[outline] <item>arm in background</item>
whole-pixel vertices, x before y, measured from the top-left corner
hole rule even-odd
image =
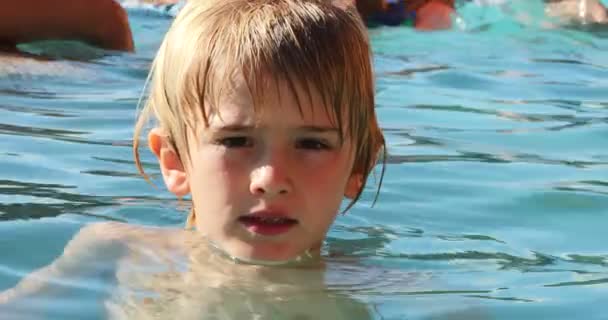
[[[448,29],[452,27],[452,16],[455,11],[454,0],[429,0],[424,2],[426,3],[420,5],[416,10],[415,28],[419,30],[435,30]]]
[[[6,1],[0,11],[0,49],[9,49],[19,43],[41,40],[77,40],[106,49],[126,51],[133,51],[134,47],[131,30],[129,26],[127,14],[121,6],[113,0],[18,0],[16,1]]]

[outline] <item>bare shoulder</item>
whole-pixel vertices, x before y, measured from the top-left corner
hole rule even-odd
[[[0,293],[0,306],[32,296],[40,294],[55,286],[63,281],[77,277],[93,270],[92,266],[103,260],[104,261],[113,256],[118,256],[122,250],[110,250],[109,244],[113,243],[120,238],[115,235],[120,227],[116,224],[111,224],[99,223],[86,226],[79,231],[68,243],[64,249],[63,253],[50,264],[27,275],[14,287]]]
[[[170,252],[179,248],[174,244],[179,243],[180,233],[178,229],[147,227],[123,223],[109,222],[87,224],[71,239],[65,247],[63,253],[50,264],[29,274],[13,288],[0,293],[0,306],[9,302],[26,297],[40,294],[46,292],[48,288],[52,288],[75,279],[87,279],[105,270],[114,270],[116,263],[122,259],[131,255],[135,252]]]
[[[137,225],[133,224],[114,222],[102,222],[100,223],[95,223],[84,226],[74,237],[66,247],[66,251],[79,248],[82,246],[97,246],[121,244],[128,246],[132,244],[135,245],[147,244],[150,246],[174,246],[178,244],[184,236],[182,230],[178,229]]]
[[[124,242],[135,236],[132,232],[138,232],[136,227],[128,224],[112,222],[103,222],[101,223],[94,223],[87,225],[82,228],[78,232],[67,245],[64,251],[64,254],[83,247],[96,246],[101,246],[109,244],[114,244],[120,242]]]
[[[144,232],[144,228],[140,226],[125,223],[115,222],[99,222],[93,223],[84,226],[74,238],[81,238],[84,240],[91,238],[95,238],[102,241],[125,240],[128,238],[133,236],[133,233],[138,234]]]

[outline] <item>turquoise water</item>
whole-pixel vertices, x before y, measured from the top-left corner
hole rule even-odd
[[[462,28],[446,32],[418,33],[406,28],[384,28],[372,30],[377,78],[377,110],[389,144],[389,164],[378,203],[370,209],[375,186],[370,183],[359,206],[337,220],[324,249],[330,255],[343,257],[341,261],[355,261],[330,283],[330,290],[353,297],[366,305],[375,319],[607,319],[608,285],[608,77],[608,30],[546,29],[524,25],[494,8],[482,9],[472,5],[462,10]],[[109,54],[83,46],[76,55],[86,59],[42,63],[32,60],[19,62],[20,72],[5,66],[0,75],[0,291],[13,286],[26,274],[53,261],[76,231],[87,223],[112,220],[155,226],[180,226],[184,220],[183,208],[170,193],[150,186],[135,173],[130,144],[136,104],[151,60],[172,18],[142,8],[129,10],[138,52],[134,54]],[[103,316],[99,304],[76,294],[55,304],[57,318],[89,319]],[[151,154],[144,153],[149,172],[156,172]]]

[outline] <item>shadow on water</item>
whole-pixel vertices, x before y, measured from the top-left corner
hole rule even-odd
[[[47,184],[7,180],[0,180],[0,196],[7,196],[13,198],[23,197],[25,199],[31,198],[40,199],[37,203],[31,200],[10,203],[6,202],[0,203],[0,221],[37,219],[55,217],[65,214],[73,214],[95,218],[95,220],[129,222],[128,218],[114,215],[100,214],[95,213],[101,208],[127,206],[143,206],[158,207],[166,204],[170,200],[147,196],[95,196],[71,192],[77,187],[55,184]]]
[[[569,272],[579,274],[596,274],[596,272],[589,271],[581,269],[565,268],[559,266],[563,263],[573,263],[579,266],[588,265],[603,267],[608,267],[607,257],[603,256],[589,256],[584,259],[567,259],[536,252],[532,252],[532,257],[521,257],[501,252],[462,251],[460,252],[432,253],[433,254],[395,254],[387,253],[384,257],[391,258],[396,258],[420,261],[459,261],[466,260],[493,261],[499,266],[498,270],[503,271],[516,270],[524,273],[529,272],[537,272],[541,273],[554,272]]]
[[[600,279],[597,279],[585,281],[581,281],[563,282],[553,284],[543,285],[546,287],[556,287],[577,286],[598,285],[604,284],[608,284],[608,278],[604,278]]]
[[[421,73],[428,73],[438,71],[442,71],[450,69],[450,67],[445,65],[440,65],[442,66],[432,66],[417,68],[409,68],[403,69],[396,71],[387,72],[382,75],[390,76],[393,76],[408,77]]]
[[[5,195],[13,197],[17,197],[21,196],[45,199],[39,203],[26,202],[22,203],[0,203],[0,221],[6,220],[35,219],[47,217],[55,217],[67,213],[83,213],[93,208],[113,205],[115,204],[110,197],[106,198],[97,196],[89,196],[81,194],[68,192],[67,190],[77,188],[73,186],[67,186],[55,184],[45,184],[6,180],[0,180],[0,195]],[[50,203],[49,199],[59,203]]]
[[[405,265],[415,265],[416,262],[447,263],[470,261],[478,265],[483,261],[490,262],[496,266],[496,271],[517,271],[523,274],[571,274],[586,275],[599,278],[548,283],[541,286],[547,287],[599,285],[608,282],[605,276],[605,269],[608,265],[608,255],[592,255],[570,254],[561,257],[534,251],[527,256],[520,256],[498,251],[468,250],[470,246],[480,242],[493,242],[498,245],[508,247],[506,242],[490,236],[475,234],[425,234],[424,230],[413,228],[394,229],[387,227],[353,227],[339,226],[335,229],[340,232],[348,232],[354,238],[348,239],[329,237],[327,242],[326,251],[329,259],[360,261],[381,259],[387,268],[362,271],[370,266],[357,266],[357,264],[349,264],[340,272],[354,275],[345,277],[349,279],[333,286],[347,291],[369,294],[381,292],[402,295],[465,294],[485,294],[499,289],[483,290],[455,290],[449,289],[417,290],[408,284],[400,288],[394,286],[398,282],[416,282],[407,278],[414,275],[404,271]],[[461,241],[460,249],[454,252],[412,253],[399,252],[390,244],[395,240],[402,240],[407,237],[414,238],[424,238],[429,242]],[[510,301],[531,302],[526,299],[502,297]],[[496,297],[474,295],[470,297],[493,299]],[[398,267],[392,271],[389,266],[396,262]],[[418,271],[414,271],[416,277],[425,276]],[[590,267],[597,267],[593,271]]]
[[[604,69],[608,68],[608,67],[600,65],[593,64],[582,61],[570,59],[561,59],[541,58],[535,58],[530,60],[533,62],[542,63],[548,63],[567,64],[580,65],[591,66],[591,67]]]
[[[0,95],[17,96],[35,99],[51,100],[56,98],[56,93],[41,90],[35,91],[30,88],[26,89],[4,88],[0,88]]]
[[[0,134],[6,134],[22,136],[35,137],[41,137],[62,140],[70,139],[69,135],[82,135],[87,134],[87,132],[79,131],[41,128],[34,127],[30,127],[14,125],[10,124],[0,123]]]
[[[553,101],[518,101],[518,104],[533,104],[548,105],[572,111],[576,111],[577,115],[566,114],[537,114],[521,112],[507,112],[499,110],[490,110],[458,105],[418,105],[408,106],[407,108],[412,109],[436,111],[449,112],[459,112],[476,114],[481,115],[493,116],[519,122],[546,122],[550,123],[557,122],[565,122],[568,124],[544,128],[541,130],[556,131],[565,128],[589,125],[601,123],[608,123],[608,117],[603,116],[599,117],[595,116],[580,116],[578,113],[583,114],[598,110],[589,110],[583,106],[583,102]],[[494,131],[500,131],[500,129],[494,129]],[[600,102],[598,105],[602,105]]]
[[[566,184],[562,184],[554,187],[555,190],[562,191],[585,192],[592,193],[600,195],[608,195],[608,182],[603,181],[591,180],[586,181],[577,181],[572,183]]]
[[[577,168],[588,168],[594,166],[601,166],[608,165],[608,162],[598,161],[583,161],[563,160],[547,159],[538,155],[526,154],[516,154],[500,155],[496,154],[475,152],[459,151],[460,155],[413,155],[409,156],[405,155],[389,155],[387,158],[387,164],[418,163],[443,162],[471,162],[494,163],[510,163],[519,162],[569,166]]]
[[[94,156],[90,158],[97,160],[111,163],[116,164],[124,165],[128,165],[131,167],[135,167],[134,160],[128,160],[113,158]],[[158,169],[158,163],[155,162],[145,161],[142,158],[141,162],[141,166],[145,169],[149,169],[154,170]],[[153,178],[157,175],[152,173],[148,172],[146,173],[151,177],[149,178]],[[124,146],[132,147],[130,143],[127,143]],[[124,173],[120,173],[119,177],[120,176],[124,176]],[[138,173],[137,177],[141,177]],[[132,176],[131,173],[127,175]],[[116,146],[116,143],[112,144]]]
[[[29,106],[19,105],[21,106],[0,105],[0,110],[11,112],[20,113],[24,113],[42,116],[48,117],[65,118],[73,118],[77,116],[73,114],[69,114],[65,112],[60,112],[57,110],[53,109],[37,108]]]
[[[84,174],[89,174],[98,176],[117,177],[122,177],[137,178],[141,176],[137,173],[124,172],[113,170],[85,170],[80,172]]]
[[[43,128],[22,126],[0,123],[0,135],[3,134],[18,136],[34,137],[43,138],[47,138],[59,141],[68,142],[79,143],[91,145],[118,146],[131,146],[131,140],[98,141],[83,137],[91,132],[69,130],[64,130]],[[83,136],[82,138],[73,136]]]

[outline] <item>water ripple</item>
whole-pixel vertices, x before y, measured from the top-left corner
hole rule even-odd
[[[62,110],[58,110],[42,108],[38,108],[29,106],[20,106],[0,105],[0,110],[3,110],[11,112],[22,113],[26,113],[38,115],[47,117],[66,118],[71,118],[76,117],[76,115],[68,113]]]
[[[533,62],[548,63],[565,64],[584,65],[602,69],[608,69],[608,67],[606,66],[594,64],[578,60],[568,59],[545,58],[534,58],[530,60]]]
[[[35,219],[45,217],[54,217],[65,213],[84,212],[88,209],[95,207],[111,205],[112,201],[109,199],[105,200],[97,196],[91,196],[65,191],[71,189],[76,189],[76,187],[63,185],[34,183],[20,181],[0,180],[0,195],[8,195],[12,197],[18,197],[23,196],[41,199],[41,203],[0,203],[0,220]],[[49,199],[60,202],[58,203],[49,203]]]
[[[568,160],[560,160],[543,158],[539,155],[525,154],[495,154],[465,151],[461,151],[459,155],[398,155],[390,154],[387,158],[387,163],[392,164],[412,163],[445,162],[472,162],[495,163],[512,163],[516,162],[527,163],[534,163],[554,165],[561,165],[579,168],[590,168],[594,166],[604,166],[608,165],[608,161],[590,161]]]
[[[545,285],[545,287],[555,287],[576,286],[584,286],[595,285],[608,284],[608,278],[600,278],[602,279],[598,279],[583,281],[562,282],[561,283],[549,284]]]
[[[40,137],[60,139],[67,139],[71,138],[70,135],[81,135],[88,134],[88,132],[70,130],[56,129],[43,128],[13,125],[11,124],[0,123],[0,134],[6,134],[23,136],[36,137]]]

